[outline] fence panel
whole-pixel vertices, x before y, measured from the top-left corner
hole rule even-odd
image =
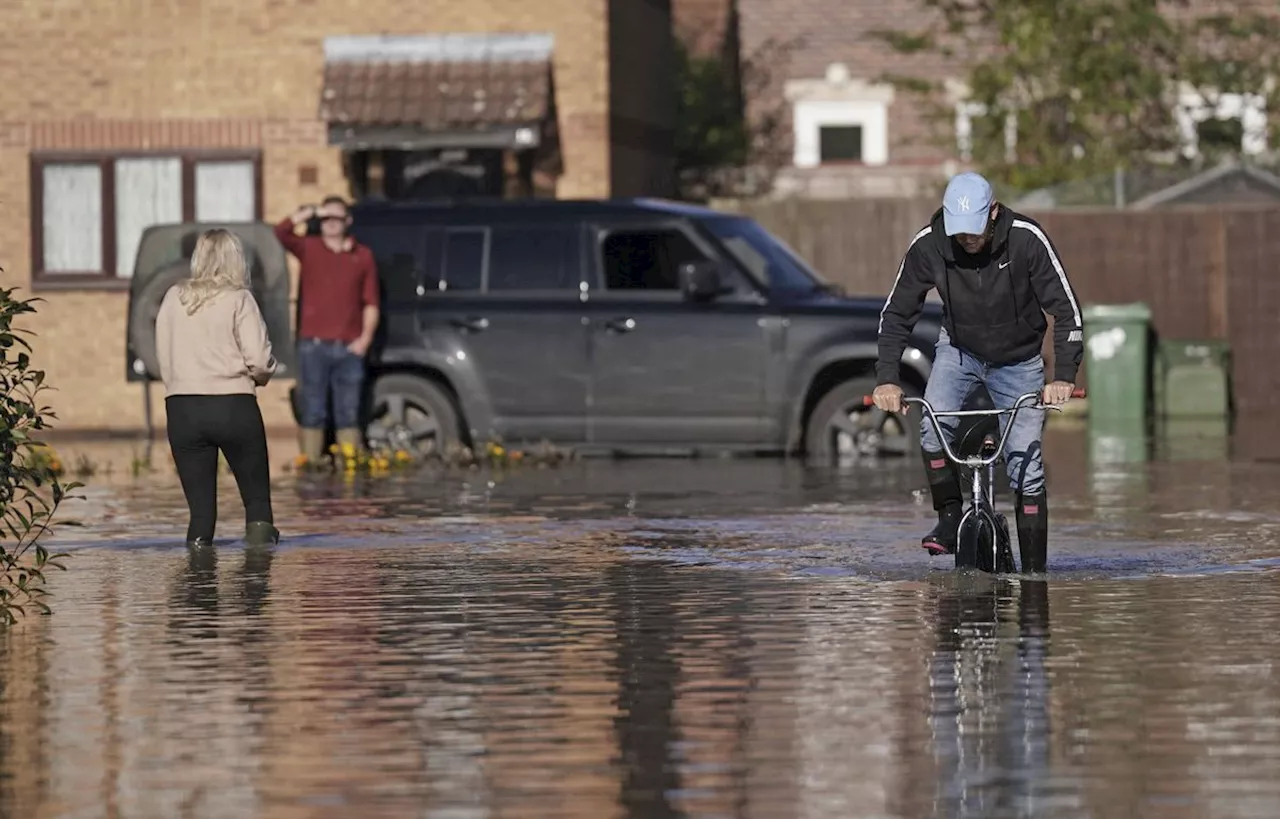
[[[1276,316],[1280,316],[1280,279],[1276,269],[1280,254],[1280,208],[1265,206],[1206,206],[1152,211],[1097,210],[1029,212],[1044,228],[1058,250],[1081,305],[1143,301],[1152,308],[1155,329],[1162,337],[1230,339],[1233,349],[1233,380],[1240,412],[1272,412],[1280,408],[1280,366],[1275,365]],[[937,200],[799,200],[739,202],[731,207],[756,219],[796,249],[826,277],[844,286],[852,295],[887,296],[908,241],[937,208]],[[1045,352],[1051,364],[1051,339],[1046,339]]]
[[[1269,418],[1273,437],[1280,426],[1275,419],[1280,407],[1280,346],[1276,343],[1280,329],[1280,222],[1280,209],[1237,211],[1227,217],[1227,322],[1233,357],[1232,378],[1234,395],[1239,413]]]

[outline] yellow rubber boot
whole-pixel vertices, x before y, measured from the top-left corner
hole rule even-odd
[[[358,454],[362,452],[363,448],[363,436],[360,429],[356,428],[343,428],[335,431],[335,438],[339,448],[345,452],[346,448],[350,446],[354,452]]]

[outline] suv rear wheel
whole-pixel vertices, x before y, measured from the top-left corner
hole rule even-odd
[[[832,389],[818,402],[807,421],[805,439],[807,456],[818,463],[831,464],[843,461],[882,456],[910,456],[919,451],[920,441],[919,424],[902,415],[890,415],[874,407],[865,406],[862,399],[876,388],[875,378],[857,378],[842,383]],[[910,385],[903,385],[904,395],[919,398],[920,392]]]
[[[430,380],[419,376],[404,374],[394,374],[381,377],[375,382],[366,436],[371,447],[384,447],[393,451],[406,451],[417,458],[448,454],[460,441],[459,414],[450,395]]]

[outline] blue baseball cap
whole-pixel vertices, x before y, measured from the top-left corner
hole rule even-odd
[[[960,234],[981,234],[985,232],[989,219],[989,213],[993,198],[993,191],[988,181],[978,173],[966,172],[954,176],[948,184],[943,197],[943,216],[945,232],[949,236]]]

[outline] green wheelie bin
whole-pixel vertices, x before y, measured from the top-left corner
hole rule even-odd
[[[1230,415],[1230,347],[1227,341],[1203,339],[1161,339],[1157,345],[1154,370],[1153,385],[1156,412],[1159,416],[1173,418],[1221,418]]]
[[[1145,303],[1092,305],[1083,310],[1085,359],[1088,395],[1088,412],[1090,421],[1145,421],[1149,415],[1148,398],[1150,378],[1150,349],[1149,341],[1151,310]]]

